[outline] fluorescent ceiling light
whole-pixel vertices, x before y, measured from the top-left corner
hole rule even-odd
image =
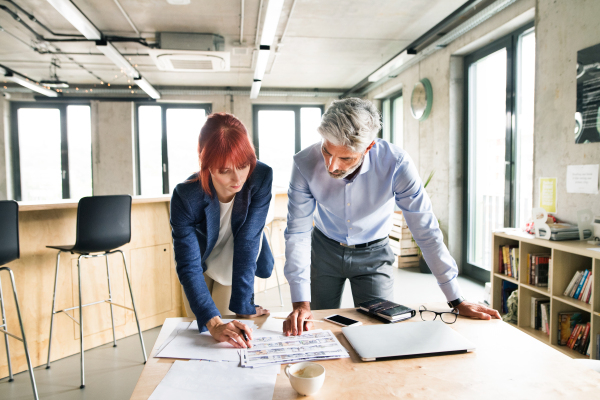
[[[190,4],[190,0],[167,0],[168,3],[172,5],[185,5]]]
[[[134,79],[134,82],[145,92],[151,97],[155,99],[160,99],[161,97],[160,93],[145,79],[145,78],[141,77],[138,79]]]
[[[397,56],[368,77],[368,82],[376,82],[383,78],[387,77],[391,73],[416,55],[410,54],[405,50]]]
[[[254,80],[253,84],[252,85],[250,95],[250,99],[256,99],[258,96],[260,89],[261,85],[261,81],[259,80]]]
[[[48,0],[49,3],[83,35],[90,40],[99,40],[103,37],[100,32],[78,8],[69,0]]]
[[[9,73],[3,77],[9,81],[16,83],[39,93],[49,97],[57,97],[58,93],[53,90],[44,87],[33,81],[17,76],[13,75]]]
[[[254,76],[254,80],[258,80],[262,81],[267,65],[270,53],[270,47],[268,46],[261,45],[258,55],[255,68]]]
[[[273,43],[281,12],[284,0],[269,0],[264,22],[261,36],[260,45],[265,45],[269,46]]]
[[[115,64],[122,69],[125,74],[130,77],[136,79],[140,77],[139,73],[121,54],[110,42],[97,42],[96,47],[103,53]]]

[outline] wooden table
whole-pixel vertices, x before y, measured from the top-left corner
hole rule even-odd
[[[342,334],[341,327],[328,323],[318,324],[322,329],[330,329],[350,352],[351,358],[318,362],[326,368],[325,384],[314,399],[382,399],[386,398],[427,399],[559,399],[570,398],[579,399],[600,399],[600,374],[581,365],[572,359],[504,322],[498,320],[488,321],[473,320],[461,317],[451,327],[476,345],[476,351],[467,354],[373,362],[362,362]],[[130,399],[147,399],[168,371],[174,360],[150,357]],[[308,398],[298,395],[291,387],[283,371],[277,378],[273,399]],[[381,323],[351,309],[314,311],[313,315],[318,318],[337,313],[362,321],[366,325]],[[157,348],[171,332],[178,322],[192,319],[169,318],[165,322],[152,352],[153,357]],[[418,316],[404,323],[417,323],[421,321]],[[266,318],[262,317],[256,320],[257,325],[262,325]],[[274,320],[270,319],[268,324],[274,324]]]

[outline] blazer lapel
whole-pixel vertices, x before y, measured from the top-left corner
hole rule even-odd
[[[240,192],[236,195],[233,206],[232,213],[231,221],[232,229],[232,233],[235,237],[243,224],[247,216],[248,207],[250,202],[250,192],[249,185],[250,184],[246,183]]]
[[[215,245],[218,238],[220,225],[220,210],[219,201],[213,186],[211,181],[210,186],[213,194],[212,198],[206,194],[206,199],[208,200],[208,204],[205,208],[206,219],[207,233],[207,245],[205,255],[209,255],[212,251]],[[206,259],[206,256],[203,258]]]

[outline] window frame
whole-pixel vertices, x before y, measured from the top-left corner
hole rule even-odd
[[[134,129],[135,151],[136,185],[136,191],[137,195],[142,195],[141,182],[140,150],[139,141],[139,107],[144,106],[157,106],[161,108],[161,126],[162,168],[162,182],[163,194],[170,194],[169,183],[168,141],[167,138],[167,122],[166,118],[168,109],[204,109],[207,117],[212,113],[212,103],[158,103],[154,101],[140,101],[134,103]]]
[[[322,104],[296,104],[292,105],[284,104],[286,105],[278,104],[252,104],[253,126],[252,139],[257,159],[260,159],[260,145],[259,140],[258,117],[259,111],[267,110],[272,111],[294,111],[295,119],[295,154],[301,151],[301,108],[321,108],[321,117],[324,113],[326,107]]]
[[[516,222],[516,207],[518,206],[516,197],[518,180],[515,175],[517,168],[517,109],[516,111],[517,101],[518,42],[520,35],[530,30],[535,29],[534,22],[530,22],[480,49],[464,57],[464,90],[463,125],[464,139],[463,156],[464,161],[463,170],[464,183],[463,188],[463,246],[462,257],[463,273],[481,282],[490,282],[492,272],[468,262],[469,250],[468,236],[469,232],[470,193],[469,186],[472,170],[469,165],[470,157],[469,151],[471,144],[469,128],[469,69],[471,65],[497,51],[506,48],[507,60],[506,90],[505,147],[505,185],[504,208],[504,227],[513,227]]]
[[[396,117],[394,111],[394,102],[399,98],[403,97],[403,91],[402,89],[386,97],[381,99],[381,111],[382,121],[384,121],[387,116],[384,106],[384,102],[389,101],[389,123],[390,143],[403,147],[395,143],[395,121]],[[383,135],[385,127],[384,129],[383,125],[379,132],[377,138],[384,139]]]
[[[51,102],[11,101],[10,108],[10,117],[11,125],[10,130],[11,146],[11,156],[13,187],[13,196],[16,201],[22,201],[21,173],[20,168],[20,147],[18,127],[18,110],[23,108],[40,109],[58,109],[60,114],[61,146],[61,167],[62,175],[61,179],[62,187],[62,199],[70,199],[70,181],[68,151],[68,134],[67,111],[68,106],[86,105],[90,107],[91,114],[91,103],[88,101],[70,101],[66,102],[54,101]],[[92,175],[92,196],[94,179],[93,172],[93,151],[90,149],[92,156],[92,163],[90,167]]]

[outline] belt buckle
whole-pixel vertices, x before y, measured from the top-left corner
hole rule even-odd
[[[339,243],[340,245],[344,247],[351,248],[356,248],[356,246],[354,245],[348,245],[344,243],[340,242]]]

